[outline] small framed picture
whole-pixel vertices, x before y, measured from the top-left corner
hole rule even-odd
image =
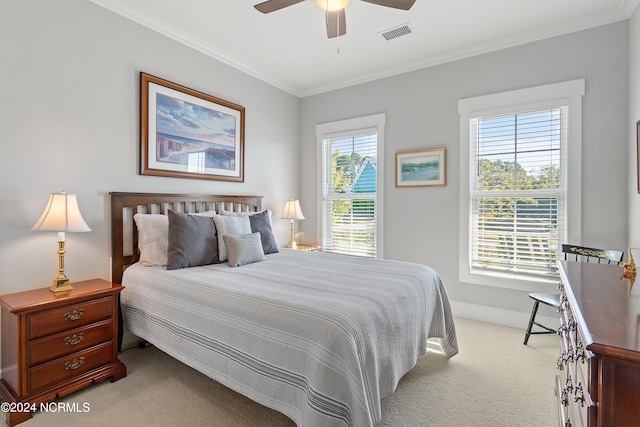
[[[190,178],[240,182],[244,182],[244,107],[208,95],[145,73],[141,73],[141,174],[169,177]]]
[[[446,186],[446,148],[440,148],[396,153],[396,187]]]

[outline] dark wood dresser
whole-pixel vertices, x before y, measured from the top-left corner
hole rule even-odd
[[[560,425],[565,427],[586,426],[610,427],[640,426],[640,282],[630,288],[630,281],[621,279],[623,268],[615,265],[560,261],[561,286],[560,331],[561,352],[558,362],[557,391]]]
[[[115,381],[126,375],[126,367],[117,359],[118,309],[118,299],[122,286],[99,279],[73,283],[74,290],[56,294],[46,288],[5,295],[0,298],[2,337],[2,379],[0,383],[0,396],[9,411],[5,411],[8,426],[12,426],[30,418],[32,410],[39,410],[41,404],[53,401],[58,396],[63,396],[89,385],[93,382],[111,378]]]

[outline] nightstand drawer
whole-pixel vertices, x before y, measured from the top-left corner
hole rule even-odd
[[[59,383],[89,371],[95,368],[108,363],[113,360],[114,347],[115,343],[112,340],[94,347],[74,353],[28,369],[28,383],[27,388],[29,393],[42,389],[48,386],[58,385]]]
[[[113,312],[113,297],[106,297],[100,299],[92,300],[37,314],[29,315],[27,319],[27,338],[28,340],[45,336],[58,332],[71,329],[111,317]]]
[[[32,366],[68,354],[75,352],[112,339],[114,332],[112,328],[112,320],[108,319],[103,321],[60,333],[47,337],[27,342],[27,366]]]

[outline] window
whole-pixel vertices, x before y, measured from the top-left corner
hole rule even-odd
[[[461,119],[461,163],[463,190],[461,194],[461,247],[464,253],[460,263],[461,281],[518,288],[513,279],[542,282],[557,281],[556,262],[562,242],[579,241],[581,100],[584,93],[584,80],[569,82],[463,100],[459,104]]]
[[[316,130],[319,143],[319,157],[321,161],[319,185],[320,203],[320,237],[324,251],[329,252],[367,257],[382,257],[382,208],[382,167],[384,114],[318,125]]]

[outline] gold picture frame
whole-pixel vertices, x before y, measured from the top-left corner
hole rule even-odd
[[[223,181],[244,182],[244,143],[245,111],[243,107],[188,88],[142,72],[140,76],[141,92],[140,163],[140,174],[168,177],[191,178]]]

